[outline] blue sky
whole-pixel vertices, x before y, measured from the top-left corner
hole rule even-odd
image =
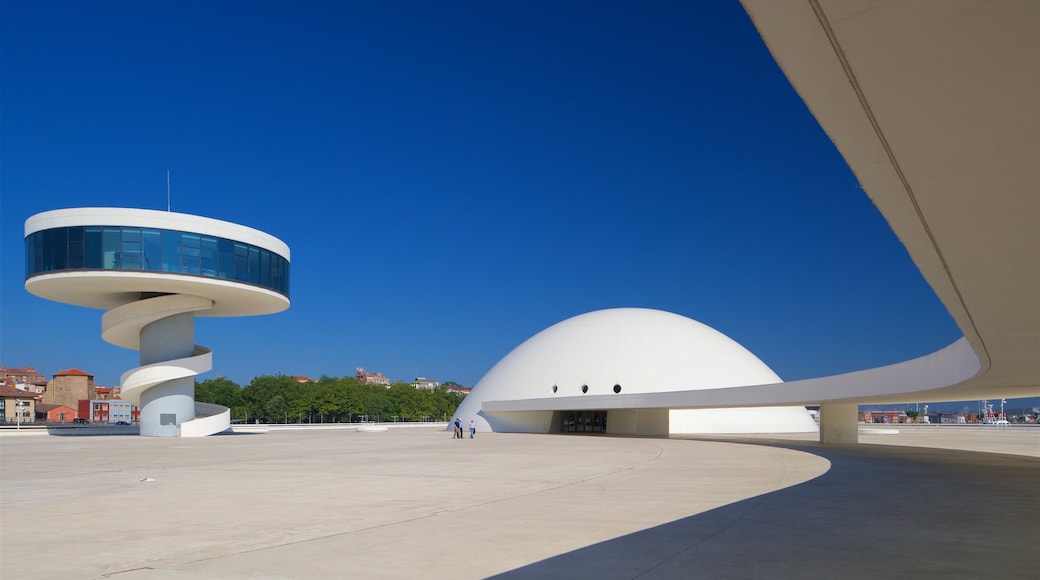
[[[242,384],[260,374],[351,375],[358,366],[406,381],[421,376],[473,386],[494,363],[530,336],[571,316],[608,307],[649,307],[675,312],[710,325],[743,344],[788,381],[898,362],[937,350],[961,335],[842,159],[778,69],[738,2],[524,2],[7,2],[2,5],[0,185],[0,365],[32,365],[48,375],[73,366],[94,373],[99,384],[114,385],[122,372],[137,365],[137,354],[101,341],[99,311],[47,302],[23,291],[23,223],[34,212],[77,206],[124,206],[166,210],[166,171],[171,171],[172,210],[242,223],[278,236],[292,249],[292,307],[281,315],[197,321],[196,341],[214,349],[215,370]]]

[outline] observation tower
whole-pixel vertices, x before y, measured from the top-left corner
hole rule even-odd
[[[224,317],[269,314],[288,309],[290,250],[284,242],[264,232],[233,223],[180,213],[126,208],[77,208],[48,211],[31,216],[25,223],[26,290],[39,297],[63,303],[106,310],[102,318],[102,338],[108,342],[140,352],[140,366],[124,373],[121,378],[122,398],[140,408],[140,435],[167,437],[199,437],[221,432],[230,426],[230,411],[227,407],[194,402],[194,376],[212,369],[211,350],[194,342],[194,317]]]

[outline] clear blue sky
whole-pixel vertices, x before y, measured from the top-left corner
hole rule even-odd
[[[406,381],[421,376],[473,386],[493,364],[534,333],[572,316],[608,307],[649,307],[675,312],[706,323],[742,343],[786,380],[833,374],[902,361],[937,350],[961,335],[842,159],[779,70],[738,2],[485,2],[266,2],[254,1],[5,2],[2,6],[2,67],[0,365],[32,365],[48,375],[71,366],[93,373],[101,385],[114,385],[123,371],[137,365],[137,355],[100,339],[101,312],[44,301],[23,290],[23,223],[34,212],[77,206],[124,206],[166,210],[166,170],[172,173],[172,210],[251,225],[283,239],[292,249],[292,307],[279,315],[237,319],[199,319],[195,340],[214,349],[215,370],[244,385],[260,374],[351,375],[358,366]]]

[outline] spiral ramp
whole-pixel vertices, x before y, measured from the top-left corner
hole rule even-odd
[[[102,336],[108,343],[141,352],[141,365],[124,373],[121,378],[121,397],[140,409],[141,436],[158,436],[202,437],[227,430],[230,426],[230,409],[219,405],[194,402],[194,377],[212,369],[212,354],[209,348],[194,344],[194,315],[213,308],[214,300],[205,297],[182,294],[165,294],[145,298],[110,309],[102,316]]]

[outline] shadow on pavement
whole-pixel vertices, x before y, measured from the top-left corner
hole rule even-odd
[[[540,577],[625,578],[779,578],[980,577],[988,576],[1035,577],[1040,567],[1036,549],[1040,539],[1040,458],[924,448],[900,448],[880,446],[825,446],[817,443],[733,440],[740,443],[763,444],[813,453],[832,462],[829,472],[808,482],[553,557],[495,576],[500,579]],[[596,522],[574,522],[578,527]]]

